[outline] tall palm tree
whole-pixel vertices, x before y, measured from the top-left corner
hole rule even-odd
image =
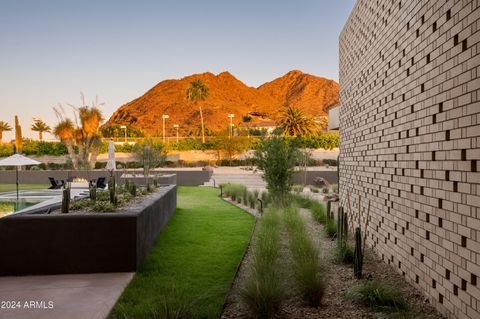
[[[73,146],[74,142],[75,132],[75,124],[69,119],[62,120],[54,127],[53,132],[55,136],[57,136],[66,147],[72,161],[74,169],[78,169],[78,164]]]
[[[50,132],[51,130],[51,129],[46,123],[41,120],[37,119],[34,123],[31,128],[32,131],[35,131],[39,133],[39,140],[42,141],[43,139],[43,133],[46,132]]]
[[[190,83],[190,87],[187,89],[186,93],[186,97],[189,101],[194,103],[196,105],[201,101],[205,101],[209,95],[209,88],[204,84],[202,80],[195,80]],[[202,134],[202,143],[205,143],[205,129],[203,115],[201,106],[199,106],[201,120]]]
[[[8,123],[4,121],[0,121],[0,143],[2,143],[3,133],[3,132],[7,131],[11,131],[12,129],[12,128]]]
[[[313,134],[316,130],[316,126],[314,121],[310,118],[305,115],[300,109],[292,107],[287,107],[281,114],[279,121],[279,127],[282,128],[285,136],[308,136]]]

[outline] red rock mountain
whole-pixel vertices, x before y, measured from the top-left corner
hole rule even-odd
[[[255,88],[246,85],[227,72],[223,72],[217,75],[208,72],[200,74],[191,75],[178,80],[166,80],[159,83],[142,96],[120,107],[111,117],[106,124],[131,125],[142,130],[148,135],[158,134],[162,129],[162,114],[169,114],[167,127],[171,134],[173,124],[179,124],[185,133],[198,127],[200,120],[199,108],[186,100],[186,91],[192,81],[199,79],[209,88],[209,95],[206,101],[199,103],[202,107],[205,125],[209,130],[216,131],[228,128],[228,119],[227,114],[231,113],[235,114],[234,123],[240,123],[244,115],[254,112],[262,114],[266,117],[276,119],[280,110],[288,105],[302,109],[305,113],[311,116],[324,116],[329,107],[339,103],[339,84],[333,81],[294,70],[279,78]]]

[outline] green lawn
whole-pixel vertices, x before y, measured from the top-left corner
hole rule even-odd
[[[46,189],[51,185],[45,184],[19,184],[19,189],[22,190],[41,189]],[[0,193],[3,192],[15,191],[16,189],[16,184],[0,184]]]
[[[205,187],[178,187],[178,208],[169,223],[160,235],[145,261],[141,270],[137,272],[112,311],[112,318],[218,318],[225,298],[253,228],[255,218],[218,197],[219,190]]]

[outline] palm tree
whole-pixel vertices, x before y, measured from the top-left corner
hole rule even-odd
[[[300,109],[292,107],[287,107],[282,113],[279,122],[279,127],[282,128],[285,136],[305,136],[312,135],[316,130],[316,126],[313,120],[305,115]]]
[[[76,170],[78,167],[75,152],[73,147],[75,134],[75,127],[73,123],[70,119],[64,119],[59,122],[54,128],[53,132],[55,136],[57,136],[66,147],[71,159],[72,159],[73,166]]]
[[[8,123],[4,121],[0,121],[0,143],[2,143],[3,133],[3,132],[7,131],[11,131],[12,129],[12,128]]]
[[[199,101],[205,101],[209,95],[209,88],[204,84],[202,80],[195,80],[190,83],[190,87],[187,89],[186,93],[186,97],[188,101],[192,102],[196,105],[197,105]],[[200,112],[202,132],[202,143],[205,143],[205,129],[202,110],[201,106],[199,106]]]
[[[39,119],[37,119],[33,125],[32,124],[31,130],[39,133],[39,140],[42,141],[43,139],[43,133],[46,132],[50,132],[51,130],[51,129],[46,123]]]

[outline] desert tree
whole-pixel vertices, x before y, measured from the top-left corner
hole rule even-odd
[[[43,133],[47,132],[51,132],[51,128],[43,121],[39,119],[36,119],[32,125],[31,128],[32,131],[38,132],[40,141],[43,141]]]
[[[3,136],[3,132],[10,131],[12,130],[12,128],[8,123],[4,121],[0,121],[0,143],[2,143]]]
[[[278,122],[278,126],[282,129],[285,136],[307,136],[312,135],[316,132],[317,128],[315,123],[312,118],[305,115],[300,109],[293,107],[288,106],[281,112],[280,117]]]
[[[103,118],[102,113],[98,107],[105,103],[98,103],[98,96],[91,106],[87,106],[82,93],[81,98],[82,106],[78,107],[70,105],[73,110],[74,117],[73,121],[66,116],[62,105],[58,105],[54,110],[59,121],[57,125],[54,129],[54,133],[66,146],[75,168],[82,168],[89,169],[94,166],[97,159],[99,148],[101,144],[101,137],[99,131]],[[74,145],[79,150],[75,153]]]
[[[209,88],[202,82],[204,81],[197,79],[199,80],[192,81],[186,91],[186,97],[188,101],[192,102],[196,105],[201,101],[205,101],[209,95]],[[199,105],[202,133],[202,143],[205,143],[205,128],[202,110],[201,105]]]
[[[294,144],[283,138],[278,136],[275,136],[271,138],[263,140],[255,152],[255,156],[254,158],[257,166],[263,173],[262,178],[266,181],[268,190],[275,203],[285,206],[288,202],[288,195],[290,192],[293,181],[293,176],[295,165],[298,159],[298,149]]]

